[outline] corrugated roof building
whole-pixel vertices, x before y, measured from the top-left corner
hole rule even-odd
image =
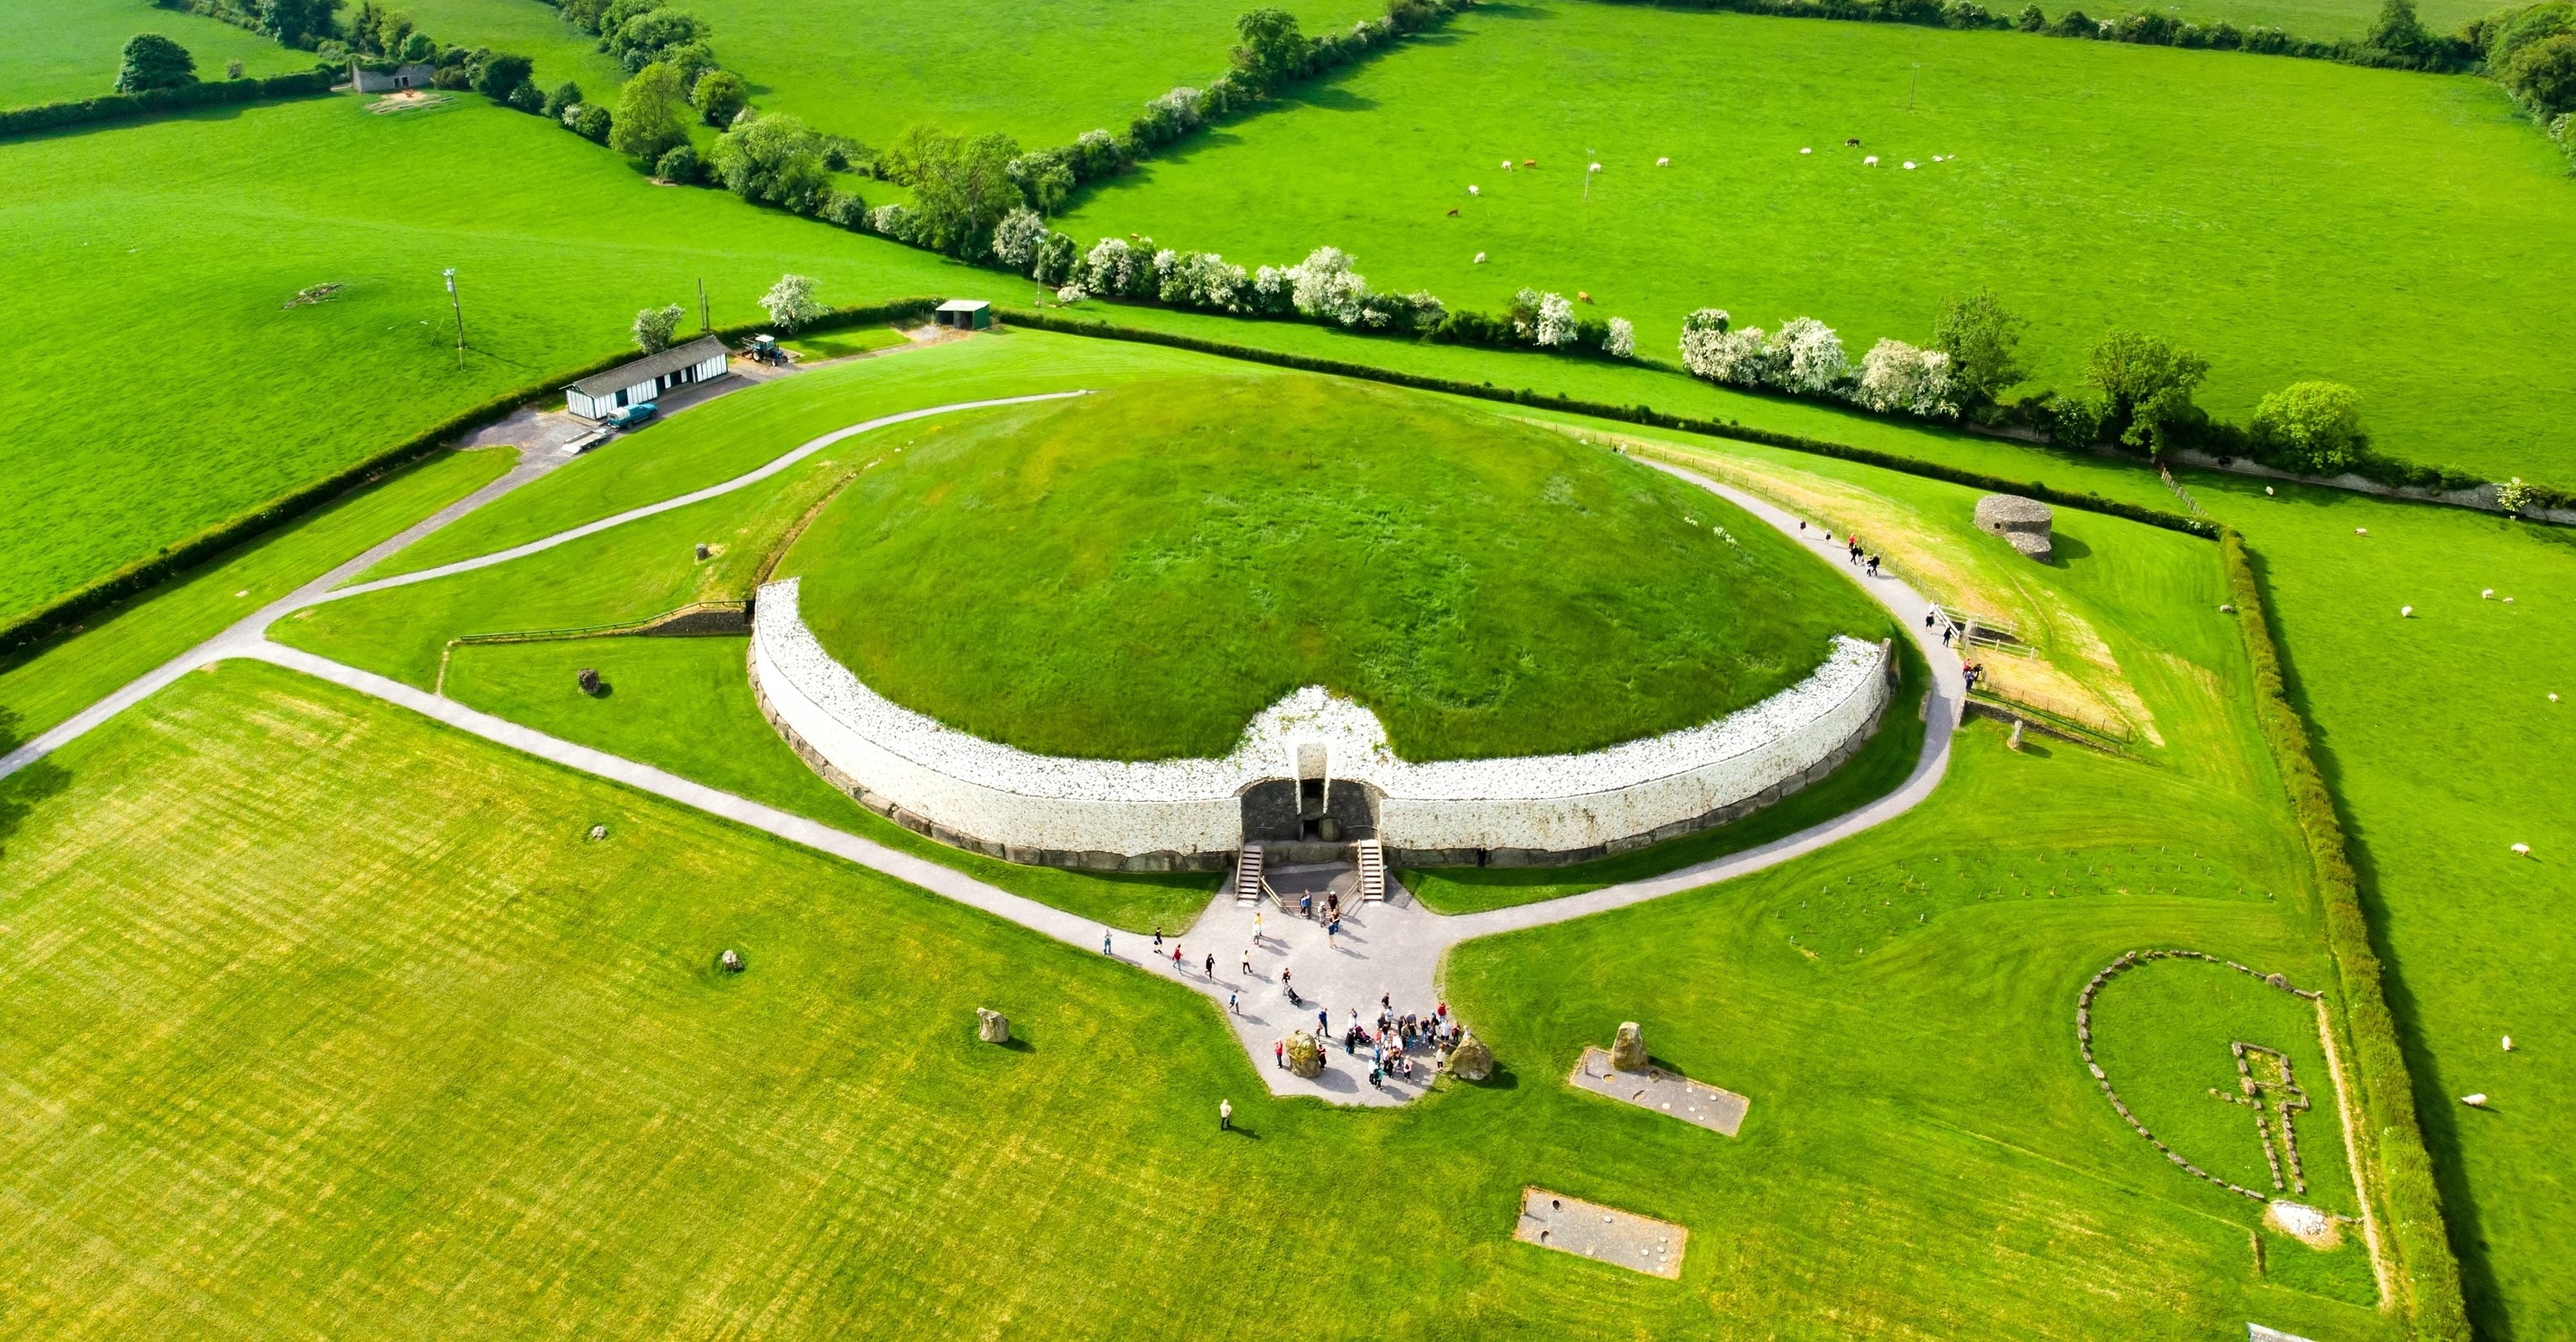
[[[714,380],[727,375],[728,350],[719,338],[708,336],[688,344],[668,349],[582,380],[564,388],[570,413],[590,420],[601,420],[615,409],[654,401],[661,393],[678,386]]]

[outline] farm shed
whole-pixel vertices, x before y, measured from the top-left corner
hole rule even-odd
[[[934,313],[935,324],[963,329],[988,329],[992,324],[991,304],[983,300],[956,299],[942,303]]]
[[[686,345],[674,347],[565,386],[567,407],[574,415],[593,420],[602,419],[613,410],[656,400],[660,393],[679,386],[717,379],[727,375],[727,349],[719,338],[708,336]]]
[[[383,93],[409,89],[431,87],[436,73],[435,67],[427,63],[400,64],[387,69],[369,69],[361,62],[353,61],[351,65],[351,81],[359,93]]]

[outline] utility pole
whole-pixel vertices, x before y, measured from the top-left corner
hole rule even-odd
[[[698,295],[700,300],[702,333],[712,331],[709,313],[708,300],[702,276],[697,281]]]
[[[457,327],[458,367],[463,371],[466,340],[461,309],[461,301],[455,280],[456,270],[451,267],[443,270],[443,276],[454,313]]]

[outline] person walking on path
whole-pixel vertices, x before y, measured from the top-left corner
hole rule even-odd
[[[1329,1033],[1329,1014],[1328,1009],[1319,1008],[1318,1015],[1318,1035]]]
[[[1872,554],[1867,557],[1866,570],[1869,577],[1878,577],[1881,559],[1880,555]]]
[[[1176,974],[1185,976],[1186,971],[1181,944],[1175,942],[1172,952],[1172,961]]]
[[[1239,995],[1236,991],[1230,990],[1228,1003],[1229,1009],[1232,1014],[1240,1015]]]
[[[1255,926],[1255,943],[1259,944],[1263,938],[1263,919],[1262,912],[1256,907]]]
[[[1274,1042],[1274,1064],[1276,1068],[1285,1069],[1284,1054],[1284,1039]]]
[[[1232,1113],[1230,1101],[1221,1099],[1220,1106],[1220,1131],[1231,1131],[1231,1117]]]
[[[1152,943],[1155,952],[1159,955],[1163,942],[1162,930],[1158,923],[1154,928]]]
[[[1204,976],[1213,982],[1214,968],[1214,958],[1213,953],[1206,953],[1204,961]]]
[[[1107,955],[1112,955],[1112,943],[1111,934],[1105,928],[1102,945],[1102,954]]]
[[[1252,977],[1252,968],[1250,962],[1250,949],[1246,948],[1242,954],[1240,971],[1244,977],[1248,978]]]

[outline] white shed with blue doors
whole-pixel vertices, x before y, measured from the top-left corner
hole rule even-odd
[[[726,376],[728,351],[721,340],[711,335],[686,345],[674,347],[565,386],[567,408],[573,415],[596,421],[618,409],[656,401],[661,394],[679,386],[714,380]]]

